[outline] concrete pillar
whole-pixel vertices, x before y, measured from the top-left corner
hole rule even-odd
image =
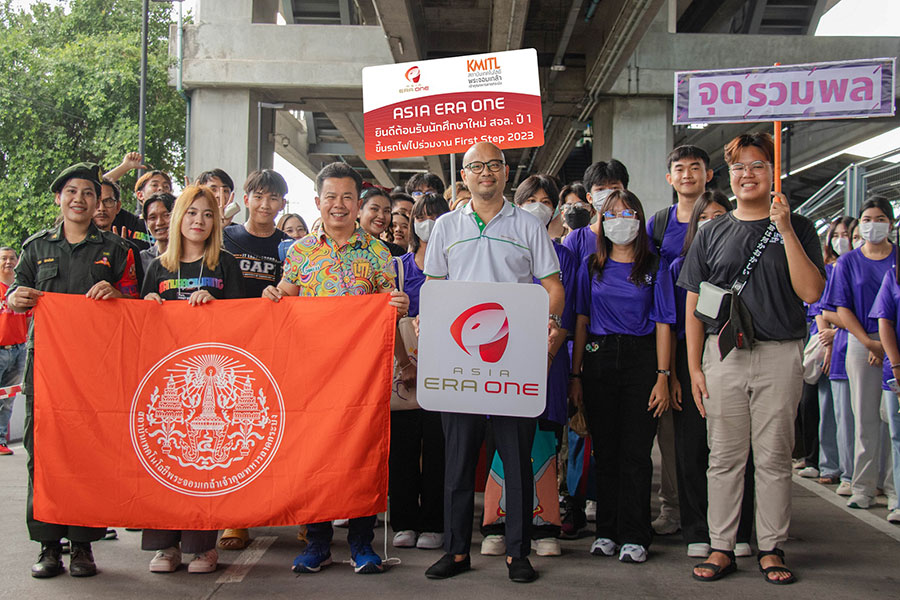
[[[259,23],[275,24],[277,21],[278,8],[279,0],[253,0],[252,15],[252,23]]]
[[[214,23],[234,23],[245,24],[250,23],[255,11],[255,3],[247,0],[196,0],[195,11],[195,24]]]
[[[665,180],[665,158],[673,143],[673,128],[671,124],[672,100],[663,98],[615,97],[602,100],[595,111],[593,119],[594,138],[593,149],[593,161],[617,159],[627,166],[630,179],[629,188],[642,202],[647,218],[659,209],[672,203],[672,187]]]

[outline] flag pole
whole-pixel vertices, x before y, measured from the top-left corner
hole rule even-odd
[[[774,190],[777,194],[782,192],[782,121],[774,121]],[[780,66],[781,62],[775,62],[774,66]]]

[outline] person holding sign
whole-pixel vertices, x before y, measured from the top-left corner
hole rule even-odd
[[[602,226],[598,231],[597,251],[581,263],[576,284],[576,322],[572,361],[570,396],[576,406],[583,405],[594,445],[598,494],[595,538],[590,553],[599,556],[619,556],[620,562],[645,562],[652,535],[650,513],[652,470],[651,453],[659,416],[669,408],[669,387],[671,340],[670,326],[676,322],[674,294],[667,262],[650,249],[642,205],[635,195],[626,191],[613,191],[599,208]]]
[[[756,521],[759,566],[769,584],[793,583],[794,575],[784,566],[782,544],[787,540],[791,502],[791,456],[794,439],[794,419],[802,388],[802,349],[807,330],[805,305],[817,302],[825,286],[823,259],[816,230],[807,218],[792,214],[784,195],[772,192],[774,144],[768,133],[740,134],[724,147],[737,208],[701,229],[688,252],[677,284],[687,290],[685,322],[687,353],[694,400],[701,415],[707,420],[710,451],[708,470],[710,557],[693,569],[693,578],[709,583],[736,571],[734,551],[744,485],[743,475],[751,443],[756,471],[757,500]]]
[[[426,253],[424,272],[428,278],[461,281],[531,283],[536,277],[549,294],[548,332],[551,351],[561,343],[558,335],[564,303],[564,290],[559,277],[559,260],[544,226],[538,219],[503,199],[503,192],[509,172],[503,153],[495,144],[481,142],[470,147],[464,156],[461,175],[472,195],[471,201],[462,208],[441,217],[432,231]],[[437,579],[452,577],[470,569],[470,551],[473,521],[475,472],[479,449],[485,432],[487,417],[473,414],[444,413],[442,417],[446,445],[445,494],[444,509],[446,554],[426,571],[426,577]],[[499,453],[505,468],[507,498],[506,553],[510,580],[521,582],[533,582],[538,577],[529,560],[533,506],[533,475],[530,455],[537,419],[520,417],[492,416],[491,421]]]
[[[409,295],[394,288],[395,273],[390,253],[384,244],[357,226],[362,179],[354,169],[344,163],[336,162],[328,165],[319,172],[316,179],[317,196],[315,200],[322,222],[311,234],[300,239],[291,246],[284,263],[284,275],[277,287],[267,286],[262,296],[276,302],[287,296],[339,296],[387,293],[391,295],[390,305],[397,309],[398,317],[406,316],[409,306]],[[351,562],[356,573],[371,574],[383,572],[382,560],[371,546],[376,515],[350,518],[348,537],[351,553]],[[293,571],[297,573],[314,573],[332,563],[330,548],[333,532],[331,522],[308,524],[306,549],[294,560]]]

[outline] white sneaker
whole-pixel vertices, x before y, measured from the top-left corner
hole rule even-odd
[[[444,533],[424,532],[420,534],[416,543],[416,547],[420,549],[440,549],[443,545],[444,537]]]
[[[403,530],[396,533],[393,538],[393,547],[398,548],[411,548],[416,546],[417,538],[417,533],[413,530]]]
[[[559,541],[554,538],[543,538],[531,541],[531,547],[535,552],[537,556],[561,556],[561,549]]]
[[[585,514],[587,522],[596,522],[597,506],[597,502],[592,500],[587,500],[585,507]]]
[[[349,519],[337,519],[332,522],[332,523],[334,527],[347,528],[349,527]]]
[[[627,563],[644,563],[647,559],[647,551],[645,547],[635,544],[624,544],[621,548],[619,555],[620,562]]]
[[[180,550],[176,545],[162,550],[158,550],[153,558],[150,562],[149,567],[150,572],[159,573],[166,573],[173,572],[181,565],[182,559],[182,554]]]
[[[861,494],[853,494],[848,501],[847,504],[848,507],[858,509],[868,509],[872,504],[872,498]]]
[[[711,552],[711,548],[710,544],[704,543],[692,543],[687,545],[687,556],[694,558],[704,558],[708,557]]]
[[[836,487],[835,493],[840,496],[852,496],[852,491],[850,483],[845,481],[841,481],[837,488]]]
[[[820,474],[819,470],[815,467],[809,466],[798,471],[797,475],[804,478],[818,478]]]
[[[748,557],[753,555],[752,549],[749,543],[736,543],[734,548],[734,552],[736,557]]]
[[[499,556],[506,554],[506,550],[505,535],[488,535],[483,540],[480,551],[481,555]]]
[[[680,531],[680,522],[671,518],[665,514],[660,514],[651,524],[653,531],[658,535],[670,535]]]
[[[212,549],[202,553],[196,554],[189,564],[188,569],[188,573],[210,573],[215,571],[217,567],[218,554],[216,549]]]
[[[615,556],[619,548],[617,544],[608,538],[596,538],[591,546],[590,553],[596,556],[606,556],[608,557]]]
[[[900,524],[900,508],[891,511],[886,517],[887,521],[896,524]]]

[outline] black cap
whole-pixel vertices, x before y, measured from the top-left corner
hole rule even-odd
[[[75,178],[88,180],[93,184],[99,197],[101,190],[101,182],[103,175],[101,167],[95,163],[83,162],[67,167],[56,177],[51,186],[51,192],[56,193],[60,192],[68,180]]]

